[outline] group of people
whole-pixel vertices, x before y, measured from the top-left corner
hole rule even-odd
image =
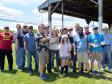
[[[33,28],[33,26],[29,26],[25,25],[22,26],[19,24],[16,25],[17,31],[16,33],[11,33],[9,27],[10,26],[5,26],[4,29],[4,31],[0,33],[0,67],[1,71],[4,71],[4,66],[5,54],[7,57],[9,66],[9,70],[12,70],[13,68],[13,63],[12,48],[12,44],[14,40],[15,42],[16,67],[21,71],[24,71],[25,67],[26,57],[27,59],[27,64],[29,73],[31,76],[33,72],[32,65],[32,56],[33,56],[35,64],[35,72],[40,73],[40,79],[41,77],[44,81],[47,77],[45,73],[47,68],[48,73],[53,73],[54,63],[54,59],[56,56],[56,66],[62,76],[64,75],[68,75],[72,65],[73,72],[76,73],[77,71],[76,66],[78,62],[78,67],[80,75],[81,73],[82,75],[86,69],[87,73],[91,72],[89,71],[92,70],[92,74],[95,75],[95,69],[94,67],[96,62],[94,61],[97,61],[98,69],[98,73],[99,77],[101,74],[101,70],[105,70],[107,66],[109,71],[111,72],[112,66],[112,36],[109,32],[109,28],[105,26],[106,27],[102,28],[102,33],[100,32],[98,32],[98,28],[97,26],[93,26],[93,33],[89,32],[89,26],[87,25],[83,27],[82,27],[77,23],[74,28],[63,28],[59,30],[59,29],[55,27],[50,29],[48,28],[50,27],[43,25],[45,24],[40,24],[38,27],[38,33],[34,33]]]

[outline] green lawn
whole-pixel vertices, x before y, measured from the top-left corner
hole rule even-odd
[[[82,76],[77,73],[78,74],[69,73],[71,74],[67,77],[62,78],[59,73],[60,72],[57,72],[51,75],[52,74],[47,74],[48,78],[46,81],[41,80],[38,75],[33,74],[33,76],[29,76],[27,69],[25,72],[21,72],[17,70],[16,71],[15,60],[15,54],[13,51],[14,63],[14,70],[10,72],[7,70],[7,60],[5,66],[5,70],[4,72],[0,72],[0,84],[112,84],[112,74],[107,72],[104,73],[102,77],[98,78],[100,77],[93,77],[90,75],[86,74],[82,75]],[[34,66],[34,61],[33,64]]]

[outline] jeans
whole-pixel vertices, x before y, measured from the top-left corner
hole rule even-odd
[[[104,46],[103,49],[103,53],[102,51],[103,56],[102,61],[102,67],[105,68],[106,66],[105,67],[106,63],[106,59],[107,59],[108,65],[108,69],[112,68],[111,65],[111,60],[112,62],[111,57],[111,51],[110,46]]]
[[[2,52],[1,54],[1,48],[0,51],[0,70],[1,68],[1,56]]]
[[[54,57],[56,54],[56,61],[57,67],[61,66],[59,53],[59,50],[53,51],[55,50],[50,50],[50,51],[49,55],[50,54],[49,58],[49,62],[47,67],[48,71],[52,71],[51,70],[54,65]]]
[[[1,52],[1,70],[4,70],[4,67],[5,57],[6,54],[8,61],[9,68],[8,66],[9,70],[12,70],[13,66],[13,59],[12,54],[12,50],[6,50],[2,49]]]
[[[38,70],[39,64],[39,60],[38,55],[36,51],[28,51],[28,71],[31,72],[32,72],[32,56],[33,56],[35,63],[35,70],[39,71]]]
[[[22,69],[23,70],[25,66],[25,52],[24,47],[20,48],[19,47],[17,54],[17,64],[19,65],[20,69]]]
[[[112,68],[112,52],[111,55],[111,63],[110,67]]]
[[[73,72],[76,72],[76,66],[77,56],[73,56]]]

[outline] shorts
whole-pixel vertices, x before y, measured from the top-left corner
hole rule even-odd
[[[49,52],[47,51],[41,51],[38,53],[39,59],[39,61],[40,65],[44,64],[48,64],[49,62]]]
[[[96,52],[91,52],[91,59],[92,61],[97,60],[95,61],[101,62],[102,60],[102,53]]]
[[[77,53],[77,59],[79,63],[88,63],[89,59],[88,61],[88,53],[84,52],[85,53]]]
[[[70,56],[66,56],[68,57],[61,57],[61,60],[70,60]]]

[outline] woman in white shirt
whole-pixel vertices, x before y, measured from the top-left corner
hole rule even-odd
[[[59,50],[59,46],[58,48],[59,44],[59,40],[58,33],[57,29],[52,29],[50,33],[50,39],[49,44],[50,54],[48,68],[48,72],[51,73],[52,68],[54,64],[54,57],[56,54],[56,59],[57,67],[59,68],[60,65],[61,67],[60,61]]]
[[[60,48],[60,52],[61,64],[61,74],[62,76],[65,68],[65,72],[66,76],[68,73],[68,69],[69,61],[70,57],[71,45],[68,39],[68,35],[62,35],[62,39],[59,47]]]

